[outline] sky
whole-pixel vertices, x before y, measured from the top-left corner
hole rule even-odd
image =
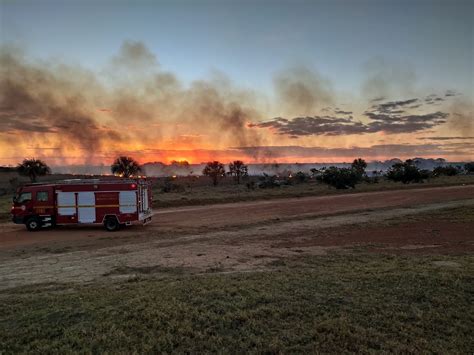
[[[52,1],[0,0],[0,164],[14,164],[26,157],[42,158],[52,165],[79,164],[108,164],[119,154],[131,155],[141,162],[185,159],[193,163],[217,159],[224,161],[239,159],[249,162],[346,162],[363,154],[367,160],[416,157],[439,157],[454,161],[474,159],[474,2],[467,0],[367,1],[363,0],[329,1],[237,1],[111,1]]]

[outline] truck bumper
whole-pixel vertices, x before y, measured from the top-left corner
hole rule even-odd
[[[143,225],[145,225],[151,222],[152,219],[151,214],[148,218],[147,216],[144,220],[142,220]]]
[[[139,216],[139,220],[143,225],[147,224],[151,222],[152,216],[153,214],[151,210],[148,211],[144,213],[140,213]]]
[[[25,220],[24,222],[24,217],[22,216],[14,216],[13,214],[12,218],[12,222],[16,224],[24,224]]]

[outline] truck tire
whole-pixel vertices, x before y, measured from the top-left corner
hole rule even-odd
[[[104,222],[104,226],[106,230],[112,232],[112,231],[116,231],[120,228],[120,224],[116,217],[107,217]]]
[[[27,220],[25,224],[28,231],[36,231],[40,229],[41,227],[41,223],[39,219],[35,217],[32,217]]]

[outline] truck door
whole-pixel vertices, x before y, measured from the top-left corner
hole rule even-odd
[[[35,191],[35,196],[34,209],[36,214],[44,216],[46,215],[51,217],[54,213],[53,189],[50,187],[39,188],[39,189]]]
[[[34,214],[34,210],[33,208],[34,204],[33,199],[33,192],[31,191],[27,191],[23,190],[21,190],[17,197],[16,197],[14,205],[17,210],[16,215],[24,217],[26,217]]]
[[[95,192],[78,192],[78,223],[91,223],[95,222],[96,218],[96,209]]]

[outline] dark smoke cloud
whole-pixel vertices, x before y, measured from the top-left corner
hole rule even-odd
[[[333,102],[334,95],[330,82],[318,73],[303,66],[299,66],[288,69],[277,74],[274,79],[274,85],[278,101],[281,106],[281,112],[290,115],[305,115],[316,111]]]
[[[440,144],[383,144],[379,145],[374,145],[367,147],[335,148],[292,146],[271,146],[249,147],[239,147],[233,148],[249,156],[251,155],[258,154],[276,159],[290,158],[295,156],[299,157],[319,159],[324,158],[336,158],[358,157],[362,156],[368,159],[376,159],[380,157],[393,156],[410,157],[423,155],[430,156],[453,155],[453,156],[466,154],[465,150],[472,148],[468,145],[460,145],[453,149],[453,147]]]
[[[459,136],[465,137],[469,137],[474,136],[474,107],[473,103],[466,100],[456,100],[452,105],[451,109],[453,113],[452,114],[452,118],[449,122],[448,126],[451,131],[458,133]]]
[[[112,58],[112,63],[117,66],[123,66],[127,68],[152,68],[158,65],[158,61],[155,55],[141,42],[135,41],[131,41],[127,40],[122,43],[120,50],[118,54]]]
[[[362,94],[367,98],[375,98],[379,101],[382,101],[389,97],[401,97],[411,95],[415,93],[416,74],[415,70],[407,63],[397,63],[380,57],[376,57],[366,62],[363,67],[366,79],[364,81],[362,85]]]
[[[0,100],[0,122],[1,134],[17,135],[18,139],[27,142],[36,137],[44,145],[49,136],[64,149],[71,148],[82,150],[86,159],[97,156],[101,150],[111,150],[110,142],[152,144],[158,143],[164,126],[170,127],[177,124],[189,124],[188,129],[212,136],[212,144],[233,144],[237,145],[262,144],[261,133],[246,127],[250,121],[261,119],[255,104],[254,93],[244,90],[237,90],[228,79],[196,81],[186,88],[173,74],[162,70],[154,54],[141,42],[126,41],[104,71],[105,79],[93,73],[80,68],[66,65],[27,60],[23,53],[11,47],[2,47],[0,55],[0,89],[2,93]],[[167,128],[170,135],[177,133]]]
[[[28,62],[16,51],[9,52],[2,50],[0,54],[0,90],[2,94],[0,100],[0,126],[3,132],[21,132],[42,133],[48,132],[56,133],[65,144],[73,144],[90,151],[101,148],[101,136],[113,139],[118,138],[118,133],[111,130],[105,130],[96,122],[88,108],[85,104],[89,99],[82,89],[81,84],[83,80],[75,81],[76,77],[90,78],[89,73],[80,71],[61,68],[48,68],[39,64],[35,65]],[[90,82],[90,87],[94,88],[94,82]]]

